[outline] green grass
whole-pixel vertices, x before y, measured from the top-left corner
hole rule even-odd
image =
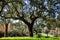
[[[40,34],[43,36],[47,36],[47,34],[43,33]],[[54,37],[54,35],[52,35],[48,34],[49,37]]]
[[[44,33],[41,33],[41,36],[46,37],[48,35]],[[54,35],[52,35],[48,34],[49,38],[50,37],[54,37]],[[37,35],[34,35],[34,37],[37,37]]]
[[[42,38],[30,37],[3,37],[1,38],[0,39],[1,40],[60,40],[60,38],[58,37],[52,37],[48,38],[40,37]]]
[[[49,35],[48,34],[49,38],[44,38],[48,35],[47,34],[41,33],[42,36],[39,38],[37,38],[37,35],[33,37],[4,37],[0,38],[0,40],[60,40],[60,37],[54,37],[54,35]]]

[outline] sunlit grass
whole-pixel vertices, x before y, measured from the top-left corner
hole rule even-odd
[[[50,37],[46,38],[47,35],[45,34],[43,33],[41,34],[42,36],[38,38],[36,34],[36,37],[32,36],[34,37],[4,37],[0,38],[0,40],[60,40],[60,37],[54,37],[54,35],[48,35]]]
[[[47,36],[47,34],[43,33],[40,34],[43,36]],[[49,37],[54,37],[54,35],[52,35],[48,34]]]
[[[60,40],[60,37],[52,37],[48,38],[42,37],[38,38],[34,37],[4,37],[0,38],[0,40]]]

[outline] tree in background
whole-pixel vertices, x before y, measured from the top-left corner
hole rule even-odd
[[[60,20],[60,17],[59,17],[60,14],[59,13],[60,13],[59,11],[60,6],[59,5],[60,3],[58,3],[58,0],[53,0],[53,1],[52,0],[5,0],[3,1],[3,0],[1,0],[0,5],[1,7],[0,7],[1,10],[0,10],[0,17],[1,17],[1,20],[5,22],[5,25],[6,25],[6,36],[8,32],[7,30],[8,30],[8,24],[10,22],[11,19],[17,20],[18,19],[18,20],[22,20],[28,26],[29,32],[31,37],[33,36],[33,26],[36,19],[41,18],[43,19],[43,22],[40,23],[44,25],[47,24],[51,25],[54,20]],[[12,9],[13,8],[13,9]],[[59,14],[59,15],[58,15]],[[40,21],[39,21],[40,22]],[[54,24],[53,24],[54,25]]]
[[[48,34],[47,35],[48,38],[49,29],[48,29],[46,25],[44,28],[44,33]]]

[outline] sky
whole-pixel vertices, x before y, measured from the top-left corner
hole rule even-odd
[[[26,12],[31,12],[37,9],[36,7],[30,5],[30,1],[28,0],[23,0],[24,4],[23,2],[23,10],[26,14]]]
[[[8,11],[8,7],[4,7],[3,11],[6,12]]]

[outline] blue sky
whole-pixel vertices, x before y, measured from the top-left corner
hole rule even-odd
[[[26,12],[31,12],[37,9],[36,8],[36,7],[30,5],[30,1],[28,0],[23,0],[24,4],[23,2],[23,11]]]

